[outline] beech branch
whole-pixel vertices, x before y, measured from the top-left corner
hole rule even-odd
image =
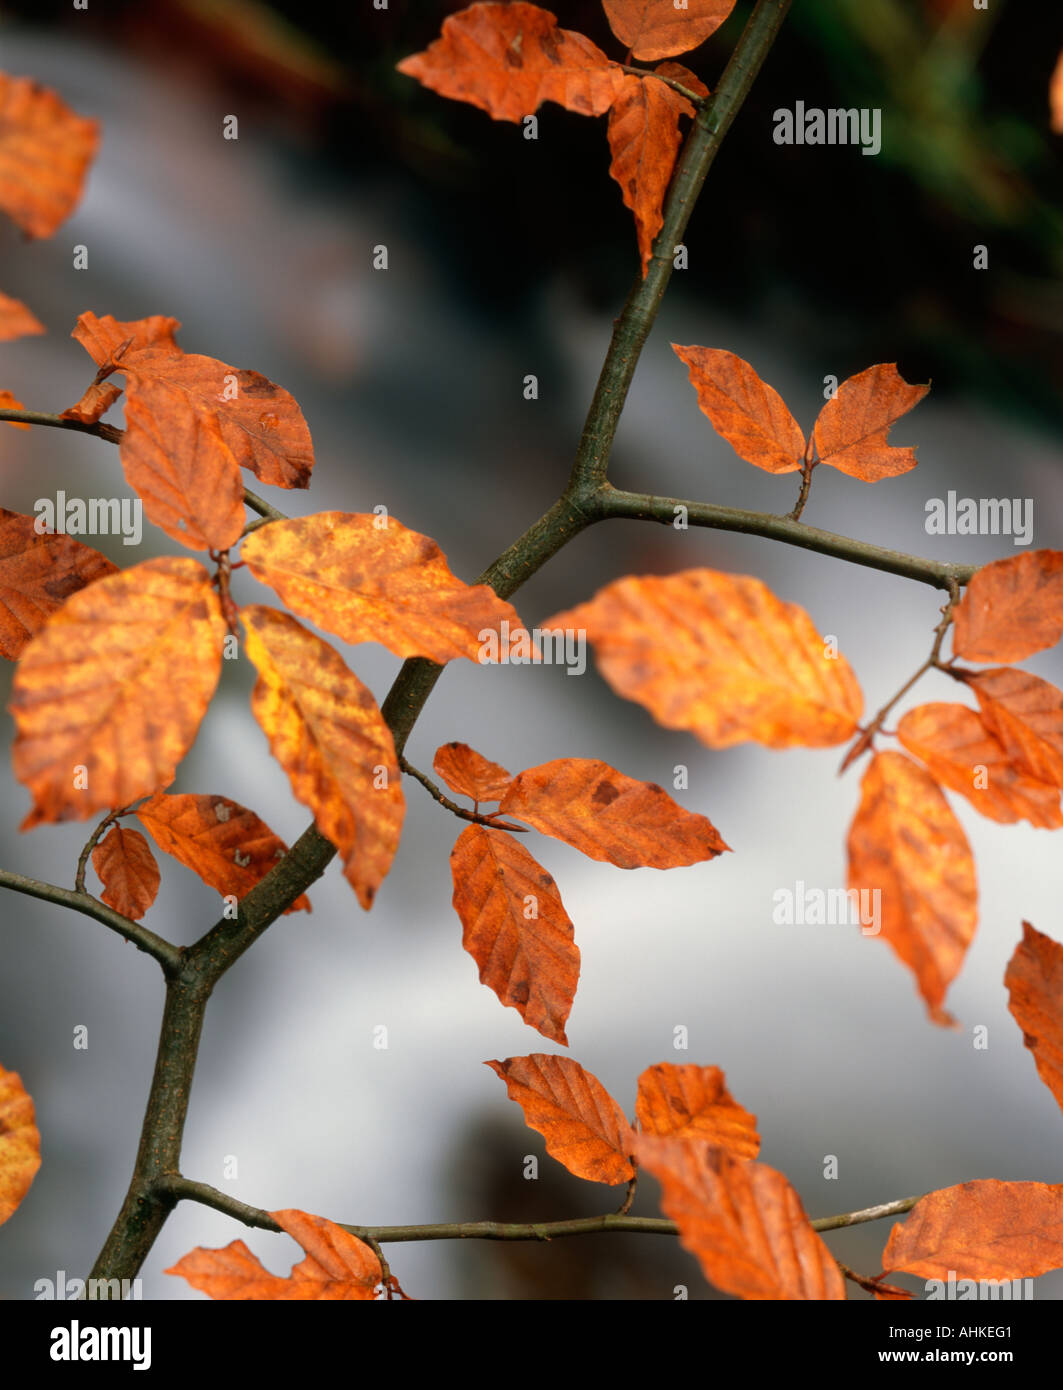
[[[0,886],[75,910],[95,919],[157,960],[167,974],[179,971],[182,957],[180,949],[141,924],[125,916],[86,892],[64,888],[37,880],[0,868]]]
[[[527,1241],[606,1232],[677,1235],[680,1230],[675,1222],[664,1218],[639,1217],[618,1211],[597,1216],[531,1223],[483,1221],[383,1226],[365,1226],[336,1222],[343,1229],[362,1240],[389,1243],[455,1239],[477,1239]],[[278,1232],[282,1229],[268,1211],[246,1204],[206,1184],[176,1174],[159,1179],[158,1189],[174,1200],[191,1200],[230,1216],[247,1226]],[[811,1221],[812,1228],[818,1232],[831,1231],[907,1213],[920,1198],[911,1197]]]

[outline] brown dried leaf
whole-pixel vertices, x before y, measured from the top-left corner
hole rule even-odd
[[[247,634],[246,653],[260,674],[252,696],[252,711],[270,741],[271,750],[288,775],[294,797],[312,810],[318,830],[336,846],[344,863],[344,873],[364,909],[368,910],[397,850],[405,808],[393,739],[370,691],[353,674],[336,651],[287,614],[261,606],[242,607],[241,618]]]
[[[734,6],[734,0],[687,0],[681,7],[672,0],[603,0],[603,6],[612,31],[637,59],[644,61],[670,57],[697,47],[716,31],[729,16]]]
[[[1007,967],[1004,983],[1009,992],[1009,1009],[1023,1033],[1024,1044],[1033,1055],[1039,1076],[1063,1110],[1063,946],[1024,922],[1023,939],[1017,946]]]
[[[117,567],[103,555],[68,535],[37,532],[35,525],[37,518],[0,509],[0,655],[8,659],[19,659],[31,637],[42,628],[48,617],[59,609],[71,595],[104,576],[117,573]]]
[[[649,268],[653,242],[663,223],[662,203],[671,179],[680,142],[679,116],[693,116],[695,107],[675,89],[649,75],[641,78],[628,73],[624,84],[609,110],[607,132],[612,158],[609,172],[620,188],[624,204],[634,213],[643,277]],[[658,69],[703,96],[708,93],[701,81],[678,64],[667,64]]]
[[[642,1133],[666,1138],[703,1140],[740,1158],[754,1159],[760,1148],[760,1138],[756,1130],[756,1118],[733,1099],[728,1091],[723,1071],[719,1067],[662,1063],[645,1069],[639,1078],[636,1114]]]
[[[902,961],[912,970],[933,1022],[949,1026],[954,1022],[942,1006],[946,990],[960,968],[977,924],[977,896],[974,859],[963,831],[934,778],[903,754],[885,751],[874,756],[861,783],[861,801],[849,831],[849,890],[880,892],[881,933]]]
[[[452,742],[437,749],[432,767],[454,792],[468,797],[477,803],[498,801],[512,780],[512,775],[498,764],[491,762],[467,745],[459,742]]]
[[[203,882],[224,896],[244,897],[287,852],[287,847],[254,812],[227,797],[205,794],[171,794],[160,792],[137,808],[136,814],[162,852],[167,853],[197,874]],[[309,899],[304,893],[285,911],[311,910]]]
[[[226,550],[239,540],[245,521],[242,479],[238,463],[225,440],[217,416],[198,412],[185,393],[167,384],[138,385],[130,391],[125,407],[126,427],[119,447],[124,476],[143,501],[148,519],[189,549]]]
[[[101,900],[133,920],[139,920],[154,903],[161,880],[160,871],[145,837],[135,830],[116,825],[92,851],[93,866],[104,887]]]
[[[13,77],[0,73],[0,210],[8,214],[27,235],[38,238],[51,236],[73,211],[81,197],[86,171],[95,155],[99,140],[99,123],[76,115],[54,92],[26,77]]]
[[[118,321],[108,314],[98,318],[92,311],[81,314],[71,335],[86,351],[98,367],[103,367],[122,344],[128,344],[127,353],[151,348],[177,355],[182,352],[174,337],[181,324],[176,318],[160,315],[152,315],[136,321]]]
[[[707,1143],[682,1138],[639,1135],[636,1151],[638,1162],[662,1183],[661,1209],[679,1226],[679,1242],[698,1259],[706,1279],[721,1291],[749,1300],[844,1300],[845,1279],[826,1245],[810,1224],[799,1197],[783,1174],[764,1164],[741,1159]]]
[[[1017,770],[1028,776],[1063,789],[1063,691],[1028,672],[1005,667],[1000,667],[981,672],[964,674],[964,678],[977,697],[985,722],[1000,740]]]
[[[1016,662],[1057,643],[1063,633],[1063,550],[1042,550],[1028,552],[991,563],[978,570],[969,582],[954,615],[954,651],[957,656],[977,662]]]
[[[6,1221],[20,1205],[29,1189],[40,1166],[40,1135],[35,1123],[34,1105],[18,1074],[0,1065],[0,1224]]]
[[[862,692],[846,659],[823,642],[805,609],[779,599],[757,578],[698,569],[667,576],[626,577],[604,587],[592,600],[549,620],[544,626],[586,630],[602,675],[617,694],[644,705],[662,727],[688,729],[710,747],[725,748],[749,739],[773,748],[833,746],[853,736],[863,708]]]
[[[931,385],[912,385],[904,381],[893,364],[877,364],[843,382],[834,397],[824,405],[815,423],[813,435],[820,463],[828,464],[849,475],[870,483],[905,473],[917,465],[914,448],[888,445],[887,440],[891,426],[925,397]]]
[[[270,1212],[274,1220],[303,1247],[307,1257],[294,1266],[287,1277],[271,1275],[240,1239],[219,1250],[196,1248],[164,1272],[185,1278],[192,1286],[216,1300],[325,1301],[373,1301],[383,1276],[379,1260],[369,1246],[329,1220],[293,1209]]]
[[[46,330],[44,326],[28,308],[18,300],[0,294],[0,342],[12,341],[27,336],[44,334]],[[0,206],[3,197],[0,191]]]
[[[12,752],[15,775],[33,793],[34,807],[19,828],[26,830],[42,822],[83,819],[100,811],[126,805],[169,784],[195,737],[219,677],[226,626],[206,569],[190,558],[166,558],[148,561],[104,577],[69,597],[27,646],[14,677],[11,705],[18,731]]]
[[[542,1053],[486,1062],[506,1084],[509,1096],[521,1106],[527,1126],[543,1134],[548,1152],[578,1178],[614,1185],[630,1180],[635,1171],[628,1157],[633,1150],[636,1137],[619,1107],[597,1078],[570,1058]]]
[[[216,417],[223,438],[241,467],[248,468],[265,483],[287,488],[308,487],[314,461],[312,442],[306,422],[295,399],[285,390],[257,372],[233,368],[214,358],[150,347],[139,350],[134,346],[122,354],[116,369],[126,375],[130,397],[142,394],[146,389],[161,385],[184,394],[188,405],[198,414]]]
[[[778,474],[802,469],[806,444],[803,432],[780,396],[771,386],[764,382],[747,362],[729,351],[696,346],[682,346],[672,343],[673,352],[688,366],[691,382],[697,393],[699,406],[719,434],[729,442],[741,458],[770,473]]]
[[[558,28],[554,14],[528,3],[473,5],[443,20],[441,35],[422,53],[406,57],[396,68],[442,96],[475,104],[496,119],[518,122],[549,100],[581,114],[599,116],[608,109],[624,85],[625,73],[582,34]]]
[[[85,424],[98,422],[105,413],[122,396],[122,389],[111,382],[92,382],[77,403],[60,413],[60,418],[75,420]]]
[[[452,852],[453,904],[463,926],[463,946],[478,964],[480,981],[492,989],[504,1006],[515,1007],[524,1022],[552,1040],[568,1045],[564,1026],[572,1006],[579,976],[580,952],[574,941],[574,927],[564,908],[555,881],[512,835],[473,823],[459,837]]]
[[[541,832],[569,844],[591,858],[628,869],[644,866],[665,869],[709,860],[729,849],[707,817],[684,810],[657,784],[639,782],[596,760],[558,759],[527,770],[515,776],[501,800],[499,810],[527,822]]]
[[[974,710],[960,704],[930,703],[907,712],[898,725],[897,734],[903,745],[926,764],[933,777],[941,784],[963,795],[983,816],[1003,824],[1025,819],[1038,828],[1057,828],[1063,825],[1063,815],[1060,810],[1060,788],[1027,776],[1014,765],[1001,742]]]
[[[254,577],[274,589],[290,609],[350,643],[377,641],[401,657],[420,655],[441,663],[463,656],[477,662],[483,649],[482,633],[524,629],[515,610],[486,585],[467,585],[453,575],[438,544],[389,517],[383,528],[377,515],[328,512],[268,524],[249,534],[240,550]]]
[[[921,1198],[904,1221],[893,1226],[882,1259],[886,1272],[906,1272],[925,1279],[947,1280],[951,1277],[992,1280],[1033,1278],[1063,1265],[1063,1186],[1036,1182],[981,1180],[935,1191]]]

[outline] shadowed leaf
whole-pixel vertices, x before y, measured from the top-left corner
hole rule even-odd
[[[665,58],[694,49],[716,31],[729,16],[734,6],[734,0],[687,0],[681,7],[672,0],[602,0],[609,24],[617,38],[641,61]]]
[[[891,426],[925,397],[931,386],[907,384],[897,371],[895,364],[877,364],[843,382],[834,397],[825,404],[816,421],[813,434],[820,463],[828,464],[851,476],[870,483],[907,472],[917,465],[914,448],[888,445],[887,439]]]

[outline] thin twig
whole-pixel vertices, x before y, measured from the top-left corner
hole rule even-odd
[[[941,608],[942,618],[934,630],[935,638],[930,655],[916,671],[880,709],[869,724],[862,729],[859,737],[846,754],[839,768],[839,776],[865,752],[872,748],[874,736],[882,730],[882,726],[889,713],[904,695],[931,669],[940,669],[952,674],[950,664],[941,662],[940,652],[944,637],[952,620],[952,613],[959,600],[959,585],[954,579],[949,582],[949,601]]]
[[[111,908],[90,895],[43,882],[9,871],[0,869],[0,886],[37,898],[73,909],[97,920],[157,960],[167,974],[175,973],[182,967],[182,951],[146,927]]]
[[[700,95],[684,85],[677,80],[666,76],[658,72],[631,65],[627,63],[617,64],[625,72],[641,78],[652,77],[670,87],[683,96],[697,108],[702,107],[709,97]]]
[[[492,828],[525,833],[529,827],[496,819],[502,812],[483,814],[471,812],[449,799],[435,783],[400,754],[397,759],[401,770],[421,783],[431,794],[433,798],[453,814],[465,820]]]
[[[84,879],[88,861],[90,854],[97,844],[108,825],[116,822],[119,817],[127,812],[129,808],[109,811],[94,829],[80,852],[77,864],[75,878],[75,891],[85,894]]]
[[[608,1232],[677,1235],[679,1227],[669,1219],[640,1217],[617,1211],[598,1216],[544,1222],[518,1223],[487,1221],[416,1224],[396,1226],[362,1226],[337,1222],[343,1229],[363,1240],[390,1243],[453,1239],[524,1240],[550,1240],[561,1237]],[[207,1184],[178,1175],[163,1175],[155,1182],[155,1191],[176,1200],[191,1200],[230,1216],[250,1227],[276,1231],[281,1229],[269,1212],[246,1204]],[[812,1221],[811,1227],[820,1233],[907,1213],[919,1198],[913,1197]]]

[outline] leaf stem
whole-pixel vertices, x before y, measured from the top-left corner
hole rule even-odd
[[[403,755],[398,755],[398,762],[402,771],[422,784],[430,793],[435,800],[453,814],[465,820],[492,828],[518,832],[526,832],[528,827],[495,819],[501,812],[486,814],[470,811],[449,799],[436,784],[407,760]]]

